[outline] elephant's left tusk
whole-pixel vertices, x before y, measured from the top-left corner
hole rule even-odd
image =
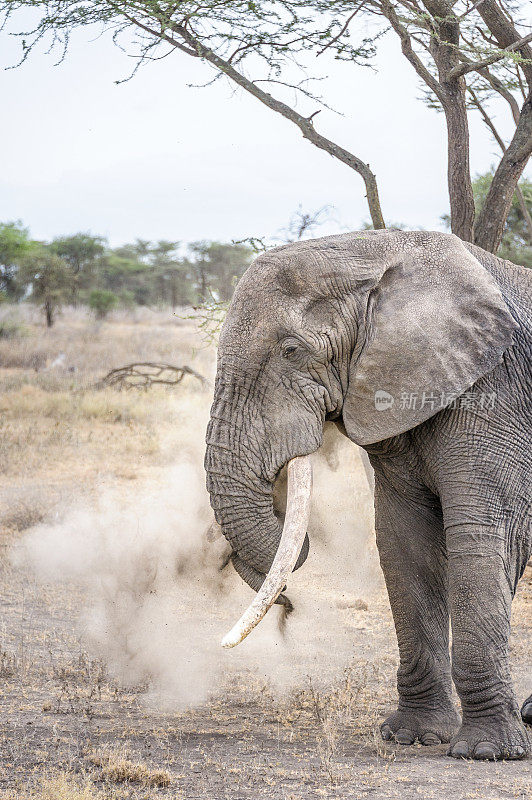
[[[221,643],[224,648],[231,648],[242,642],[265,615],[280,594],[295,565],[303,545],[309,520],[312,483],[312,469],[309,456],[292,458],[288,463],[288,481],[286,514],[282,533],[277,552],[269,571],[259,591],[251,604],[235,625],[223,639]]]

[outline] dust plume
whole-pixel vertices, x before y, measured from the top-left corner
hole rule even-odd
[[[199,419],[187,435],[193,438],[180,461],[141,484],[102,491],[96,503],[67,508],[60,523],[37,525],[24,536],[14,555],[17,565],[30,570],[43,582],[58,581],[84,588],[79,623],[86,646],[105,661],[111,673],[128,686],[144,681],[149,687],[148,700],[167,708],[181,708],[197,704],[219,690],[228,675],[244,672],[265,681],[280,693],[310,675],[320,679],[341,673],[349,659],[354,634],[351,610],[375,589],[376,562],[372,539],[371,498],[357,449],[333,430],[326,431],[324,446],[314,458],[313,514],[310,528],[311,552],[305,566],[292,577],[288,593],[295,607],[283,635],[278,626],[279,608],[274,608],[242,645],[230,652],[221,650],[220,639],[248,604],[253,594],[230,566],[220,569],[229,551],[223,537],[211,542],[206,534],[212,520],[202,466],[204,419]]]

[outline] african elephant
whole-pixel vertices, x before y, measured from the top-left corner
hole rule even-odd
[[[282,590],[291,570],[302,565],[310,547],[305,533],[310,489],[308,456],[320,447],[325,420],[334,420],[346,436],[366,450],[374,470],[377,543],[399,645],[398,708],[381,726],[382,737],[404,744],[450,742],[449,755],[479,759],[522,758],[531,751],[523,721],[532,723],[532,694],[519,712],[510,677],[508,655],[511,601],[531,551],[532,273],[446,233],[389,230],[342,234],[280,246],[260,256],[245,273],[236,290],[220,338],[214,400],[208,429],[205,461],[207,486],[216,518],[233,550],[232,563],[242,578],[259,594],[224,644],[233,646],[252,628],[274,601],[283,602]],[[272,503],[272,488],[282,466],[289,464],[288,508],[283,532]],[[461,702],[462,720],[458,716],[450,693],[453,680]],[[449,649],[449,618],[452,626],[452,654]]]

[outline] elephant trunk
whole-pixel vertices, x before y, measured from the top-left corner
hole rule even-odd
[[[256,438],[244,435],[241,416],[233,403],[219,396],[213,406],[207,433],[207,446],[205,460],[207,487],[216,519],[224,535],[233,549],[232,562],[239,575],[256,591],[260,590],[277,554],[282,534],[282,527],[274,512],[273,499],[273,479],[264,476],[266,470],[258,453],[252,451],[250,442],[255,444]],[[308,538],[303,535],[290,570],[297,568],[305,561],[308,553]],[[276,600],[285,583],[279,587],[272,602]]]

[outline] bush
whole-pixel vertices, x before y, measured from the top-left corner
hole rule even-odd
[[[12,339],[27,336],[29,332],[27,327],[17,319],[6,317],[4,319],[0,319],[0,339]]]
[[[92,290],[89,296],[89,307],[95,312],[98,319],[104,319],[107,315],[118,303],[119,298],[113,292],[106,290]]]
[[[135,296],[133,292],[127,289],[124,289],[118,293],[118,300],[121,306],[129,310],[133,309],[136,305]]]

